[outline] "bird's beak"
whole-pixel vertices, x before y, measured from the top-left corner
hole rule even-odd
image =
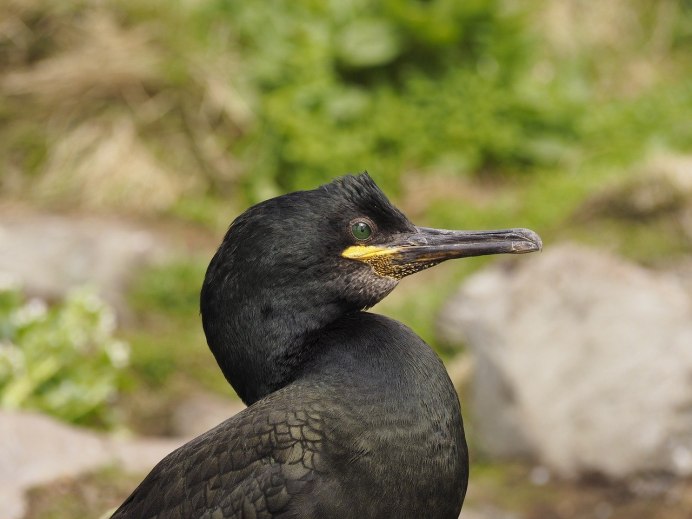
[[[450,259],[495,254],[521,254],[542,250],[542,241],[536,233],[527,229],[517,229],[482,231],[458,231],[421,228],[412,233],[403,233],[398,235],[389,243],[374,245],[365,244],[350,246],[341,253],[343,257],[369,264],[378,275],[398,279]]]

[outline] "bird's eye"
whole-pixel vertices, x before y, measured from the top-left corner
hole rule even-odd
[[[357,240],[362,241],[366,240],[370,238],[372,234],[372,228],[367,222],[363,221],[357,221],[352,224],[351,229],[352,234]]]

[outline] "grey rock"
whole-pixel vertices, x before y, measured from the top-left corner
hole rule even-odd
[[[74,217],[4,209],[0,214],[0,271],[17,279],[27,292],[36,296],[52,299],[61,298],[69,289],[86,284],[93,285],[108,301],[122,309],[122,298],[129,276],[137,267],[163,260],[170,255],[169,247],[151,232],[117,220],[100,217]]]
[[[547,247],[543,254],[496,265],[471,277],[444,310],[440,325],[447,340],[465,342],[474,354],[476,367],[473,385],[474,428],[488,453],[498,456],[530,454],[560,475],[572,476],[593,470],[615,478],[650,470],[665,471],[680,475],[692,475],[692,298],[676,275],[653,272],[608,254],[570,245]]]
[[[575,216],[577,220],[585,221],[602,218],[610,218],[644,223],[666,218],[670,227],[677,230],[680,239],[688,242],[692,242],[692,155],[663,155],[654,158],[633,170],[621,179],[605,187],[600,191],[588,198],[576,212]]]
[[[203,433],[229,418],[244,409],[245,405],[239,401],[232,401],[209,393],[200,393],[191,396],[182,401],[175,410],[172,417],[172,430],[175,435],[193,437]]]
[[[184,443],[184,439],[130,439],[116,438],[70,426],[43,415],[28,412],[0,411],[0,516],[4,519],[20,519],[26,511],[25,491],[32,487],[48,483],[62,477],[72,477],[110,465],[119,465],[130,472],[146,472],[168,453]]]
[[[473,508],[466,505],[462,510],[459,519],[520,519],[520,515],[492,507],[486,506]]]

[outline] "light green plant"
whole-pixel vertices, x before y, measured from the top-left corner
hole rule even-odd
[[[74,423],[106,426],[114,424],[112,404],[117,395],[120,381],[119,372],[129,364],[129,348],[127,344],[114,338],[115,318],[114,311],[91,290],[84,288],[70,292],[62,303],[49,307],[40,299],[25,300],[15,285],[0,283],[0,407],[7,409],[36,409]]]

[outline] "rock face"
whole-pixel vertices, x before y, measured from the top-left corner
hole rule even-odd
[[[583,221],[606,218],[640,223],[667,220],[669,228],[675,231],[679,239],[692,244],[692,155],[667,155],[657,157],[636,168],[618,182],[608,186],[586,200],[573,216],[578,220]]]
[[[184,443],[184,439],[144,439],[122,440],[70,426],[36,413],[0,411],[0,516],[4,519],[18,519],[23,516],[26,506],[24,495],[25,490],[34,486],[45,484],[62,477],[71,477],[112,464],[119,464],[126,470],[134,472],[146,472],[168,453]]]
[[[194,437],[204,433],[247,407],[240,401],[233,401],[208,393],[197,393],[186,398],[176,407],[172,417],[172,431],[175,436]]]
[[[122,294],[128,277],[136,267],[162,260],[170,254],[168,247],[161,243],[152,233],[112,219],[93,217],[74,218],[60,215],[10,213],[4,212],[0,216],[0,271],[19,279],[29,293],[48,298],[60,298],[70,289],[87,283],[95,286],[110,303],[120,306]]]
[[[497,265],[470,278],[442,313],[441,328],[449,341],[464,341],[473,351],[476,367],[473,386],[474,426],[481,442],[491,454],[501,456],[531,453],[552,469],[567,476],[593,471],[618,478],[642,471],[659,470],[692,476],[692,296],[673,275],[654,273],[611,256],[575,246],[553,246],[538,257]]]

